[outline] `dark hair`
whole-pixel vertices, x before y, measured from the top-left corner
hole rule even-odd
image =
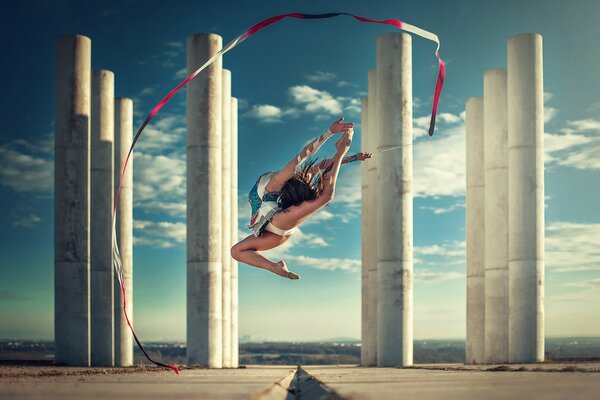
[[[293,177],[286,181],[280,191],[280,196],[278,200],[279,206],[283,209],[301,204],[302,202],[316,199],[322,192],[324,187],[323,176],[329,172],[332,168],[331,164],[323,169],[318,165],[322,162],[315,159],[310,159],[305,161],[303,167],[295,173]],[[310,177],[310,170],[317,165],[316,173]]]

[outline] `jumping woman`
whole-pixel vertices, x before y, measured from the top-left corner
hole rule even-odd
[[[373,156],[369,153],[360,153],[344,158],[352,142],[354,123],[344,123],[343,116],[330,126],[327,131],[307,144],[298,155],[291,160],[278,172],[266,172],[260,176],[247,197],[252,210],[252,217],[247,227],[252,229],[253,233],[232,247],[231,254],[234,259],[252,266],[264,269],[289,279],[300,279],[299,275],[288,270],[286,263],[282,260],[274,263],[258,252],[272,249],[286,242],[291,236],[299,225],[320,209],[333,200],[337,179],[341,165],[358,160],[362,161]],[[330,137],[338,133],[343,133],[335,145],[337,150],[335,156],[317,163],[314,159],[308,160]]]

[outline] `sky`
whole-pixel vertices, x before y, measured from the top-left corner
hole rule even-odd
[[[197,32],[217,32],[225,44],[248,27],[269,16],[289,12],[319,13],[341,11],[378,19],[396,18],[436,33],[441,41],[440,54],[448,64],[434,138],[425,135],[436,74],[435,44],[413,36],[414,154],[414,339],[464,338],[466,321],[465,234],[465,147],[464,102],[468,97],[482,95],[484,70],[506,66],[506,40],[514,34],[538,31],[544,40],[546,244],[545,328],[547,336],[600,336],[600,273],[600,95],[600,81],[597,75],[600,2],[592,1],[269,1],[170,1],[108,1],[8,1],[3,3],[1,80],[3,91],[0,101],[0,203],[4,212],[0,214],[0,338],[53,339],[53,190],[55,37],[72,32],[92,38],[92,68],[114,70],[116,96],[134,98],[134,128],[138,127],[156,103],[184,78],[186,37]],[[282,167],[307,141],[322,133],[339,115],[358,124],[350,152],[360,151],[360,99],[366,95],[368,70],[375,68],[376,37],[396,28],[359,23],[343,16],[326,20],[286,20],[261,31],[224,56],[223,66],[232,71],[232,96],[239,98],[239,230],[242,237],[250,212],[245,197],[260,173]],[[360,338],[360,167],[355,163],[342,168],[334,201],[304,224],[285,246],[266,253],[272,260],[283,258],[303,279],[292,282],[244,264],[239,265],[239,332],[256,340],[319,340],[338,337]],[[185,237],[185,93],[179,92],[144,131],[134,153],[134,322],[141,340],[185,340],[185,292],[186,260]],[[319,155],[334,155],[334,140],[323,146]]]

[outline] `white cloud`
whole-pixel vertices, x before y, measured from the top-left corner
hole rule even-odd
[[[170,41],[172,42],[167,42],[167,46],[171,48],[183,50],[184,45],[182,41]]]
[[[447,115],[441,120],[451,125],[449,127],[439,126],[433,138],[415,142],[413,156],[413,183],[415,196],[462,196],[465,192],[465,129],[464,122],[460,117]]]
[[[308,225],[313,224],[320,223],[324,221],[330,221],[334,219],[335,215],[331,212],[327,210],[323,208],[314,214],[307,220],[302,224],[304,225]]]
[[[462,202],[455,202],[457,203],[451,205],[447,207],[439,207],[425,206],[421,206],[420,209],[431,210],[434,214],[438,215],[447,213],[456,210],[460,208],[464,208],[465,204]]]
[[[333,115],[338,115],[342,113],[342,104],[328,92],[319,90],[306,85],[291,86],[288,91],[294,103],[303,106],[305,111],[311,113],[317,113],[324,112]]]
[[[436,123],[441,122],[447,123],[450,124],[454,124],[460,122],[465,119],[464,118],[464,114],[462,113],[458,115],[453,114],[449,113],[441,113],[437,115],[436,119]]]
[[[31,228],[38,224],[37,223],[41,221],[40,217],[34,214],[28,214],[30,215],[20,217],[16,220],[13,222],[13,226],[25,228]]]
[[[556,108],[548,106],[545,106],[544,109],[544,122],[547,123],[551,121],[558,113],[558,111]]]
[[[572,147],[584,144],[587,144],[593,141],[593,138],[585,136],[573,134],[559,134],[545,133],[544,138],[544,148],[547,157],[553,153],[568,149]]]
[[[599,109],[600,111],[600,102],[597,102],[592,104],[585,110],[589,113],[596,113]]]
[[[310,233],[302,233],[301,237],[303,241],[307,246],[316,247],[328,247],[329,245],[325,239],[320,236],[316,234]]]
[[[355,87],[359,86],[353,83],[342,80],[337,83],[336,86],[340,88],[351,87]]]
[[[361,103],[360,99],[354,98],[339,97],[338,99],[348,100],[347,101],[347,105],[346,103],[345,110],[348,112],[354,113],[358,115],[360,115],[361,111]]]
[[[301,255],[287,255],[284,260],[290,270],[293,270],[295,265],[321,270],[335,271],[338,270],[351,272],[356,271],[361,267],[361,260],[355,259],[333,258],[326,258],[312,257]]]
[[[185,153],[186,136],[185,117],[180,115],[165,113],[154,120],[144,131],[138,142],[133,154],[134,192],[134,206],[136,210],[140,210],[146,214],[161,215],[173,218],[184,219],[186,215],[186,172]],[[150,242],[146,241],[137,243],[151,245],[155,243],[157,247],[166,247],[170,241],[161,244],[156,241]]]
[[[596,278],[594,278],[590,279],[567,283],[564,285],[566,286],[584,288],[589,289],[593,288],[594,289],[600,289],[600,277]]]
[[[136,206],[145,212],[150,213],[157,213],[167,215],[176,218],[182,219],[186,218],[186,204],[184,197],[181,202],[174,201],[170,202],[150,201],[144,202]]]
[[[433,256],[456,257],[463,257],[464,259],[466,248],[466,242],[464,241],[459,242],[456,241],[452,242],[446,242],[441,245],[436,244],[432,245],[424,246],[414,246],[414,256]]]
[[[149,87],[145,87],[140,93],[140,95],[147,95],[151,94],[155,92],[155,88]]]
[[[346,113],[355,116],[360,116],[361,108],[361,103],[359,98],[355,98],[344,96],[340,96],[336,97],[326,91],[313,88],[307,85],[299,85],[288,88],[288,94],[292,105],[288,107],[279,106],[268,104],[256,104],[243,114],[243,116],[257,119],[264,123],[280,123],[286,118],[297,118],[304,114],[314,115],[315,122],[318,122],[331,119],[332,115],[338,116]],[[247,102],[245,102],[242,108],[247,108]]]
[[[457,272],[453,271],[434,271],[423,269],[414,270],[413,274],[415,282],[420,282],[433,283],[440,282],[457,279],[464,279],[465,277],[464,273]]]
[[[176,71],[173,78],[178,80],[182,80],[186,78],[188,76],[186,67],[185,67]]]
[[[294,108],[282,109],[276,106],[265,104],[255,105],[250,109],[244,115],[258,120],[263,123],[279,123],[283,122],[283,117],[297,117],[300,113]]]
[[[238,109],[241,110],[247,109],[249,105],[247,100],[243,98],[238,98]]]
[[[146,153],[137,152],[134,156],[134,163],[133,172],[135,185],[133,185],[134,197],[137,205],[143,206],[139,201],[150,200],[154,200],[159,196],[168,197],[185,198],[186,191],[185,186],[186,170],[185,161],[181,155],[175,155],[171,154],[163,155],[154,155]]]
[[[413,96],[413,109],[419,109],[423,104],[422,100],[418,97],[417,96]]]
[[[306,75],[307,81],[317,83],[324,82],[333,80],[337,77],[334,73],[322,71],[316,71],[316,72],[309,74]]]
[[[560,130],[561,134],[545,133],[545,163],[551,166],[554,165],[564,166],[579,169],[600,169],[600,120],[592,119],[584,119],[578,120],[568,121],[565,127]]]
[[[600,132],[600,121],[592,118],[576,120],[567,121],[567,126],[562,130],[564,133],[587,132]]]
[[[257,118],[280,118],[282,114],[282,110],[276,106],[268,105],[255,105],[249,115],[253,116]]]
[[[53,135],[51,140],[45,138],[38,142],[30,142],[23,139],[15,140],[0,146],[0,164],[2,167],[0,170],[0,184],[9,187],[18,192],[52,192],[54,182],[53,139]]]
[[[600,246],[598,246],[598,239],[600,236],[600,223],[595,223],[583,224],[568,222],[554,222],[546,226],[545,249],[545,263],[547,268],[553,272],[594,271],[600,271]]]
[[[186,224],[182,222],[172,222],[162,221],[158,222],[138,219],[139,220],[134,220],[134,245],[149,246],[163,248],[168,248],[184,244],[186,240]]]
[[[428,136],[428,131],[430,123],[431,117],[429,114],[424,116],[416,117],[413,118],[413,138],[415,139]],[[436,120],[436,125],[437,127],[436,132],[443,131],[445,130],[438,127],[444,124],[447,126],[457,124],[465,121],[465,113],[464,111],[457,115],[450,113],[441,113],[437,115]]]
[[[166,43],[166,49],[159,54],[154,54],[150,56],[145,58],[143,61],[139,61],[138,64],[143,65],[147,65],[149,60],[153,63],[161,66],[167,68],[172,68],[179,64],[180,66],[182,57],[185,49],[183,42],[179,41],[171,41]],[[175,78],[179,74],[181,70],[178,70]],[[177,64],[175,61],[178,57]]]

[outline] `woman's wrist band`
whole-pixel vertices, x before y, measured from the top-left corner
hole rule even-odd
[[[354,154],[354,155],[346,157],[346,162],[348,163],[353,162],[358,160],[358,154]]]

